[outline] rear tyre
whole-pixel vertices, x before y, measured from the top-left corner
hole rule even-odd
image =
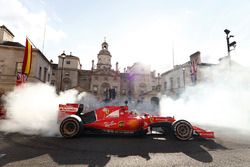
[[[60,125],[60,132],[63,137],[68,138],[73,138],[81,134],[82,130],[83,130],[83,126],[82,122],[80,122],[75,118],[69,117],[62,121],[62,123]]]
[[[173,133],[176,138],[182,141],[186,141],[190,139],[191,137],[192,139],[193,134],[193,130],[192,126],[188,121],[184,120],[179,120],[175,122],[172,126]]]

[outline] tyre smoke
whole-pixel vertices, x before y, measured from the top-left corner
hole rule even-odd
[[[74,103],[87,95],[86,93],[78,94],[78,91],[74,90],[69,90],[59,94],[57,94],[55,88],[47,84],[35,83],[28,83],[18,87],[14,88],[14,90],[2,98],[5,102],[5,107],[7,111],[7,119],[0,121],[0,131],[9,132],[16,132],[20,133],[33,135],[52,136],[58,135],[59,133],[57,122],[58,108],[58,104]]]
[[[230,129],[234,132],[249,134],[250,130],[250,105],[249,101],[250,97],[250,85],[249,68],[244,67],[237,65],[231,66],[230,70],[228,64],[222,64],[208,69],[204,69],[201,71],[201,75],[205,76],[206,80],[202,83],[199,83],[194,86],[186,88],[185,92],[181,95],[179,99],[175,100],[167,97],[163,97],[160,104],[161,111],[161,115],[175,116],[177,120],[178,119],[185,119],[189,121],[194,124],[205,125],[209,127],[213,127],[221,130],[221,128]]]

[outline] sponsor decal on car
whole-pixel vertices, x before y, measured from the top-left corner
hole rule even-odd
[[[108,116],[109,112],[109,109],[107,108],[103,108],[103,112],[107,114]]]
[[[121,128],[125,126],[125,122],[124,121],[120,121],[118,124],[118,127]]]
[[[110,127],[115,125],[117,124],[113,121],[109,122],[104,122],[104,126],[106,127]]]
[[[157,118],[154,120],[159,121],[166,121],[166,119],[164,118]]]

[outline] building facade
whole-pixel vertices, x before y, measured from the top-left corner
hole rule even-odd
[[[11,32],[10,34],[9,31],[5,26],[1,26],[0,33],[0,34],[4,34],[0,40],[0,94],[3,94],[4,92],[12,90],[16,83],[16,77],[18,72],[21,72],[22,68],[22,64],[24,55],[24,51],[25,47],[21,44],[17,42],[12,41],[14,36]],[[28,82],[42,82],[44,83],[49,82],[50,84],[52,72],[52,65],[39,49],[34,48],[32,54],[32,61],[30,74],[28,80]],[[9,33],[10,37],[6,37]]]
[[[204,63],[201,62],[201,58],[199,50],[191,55],[190,56],[190,60],[187,62],[183,64],[179,65],[175,65],[174,68],[161,74],[161,93],[168,96],[173,97],[177,97],[184,91],[186,87],[193,86],[201,82],[205,82],[207,77],[205,72],[204,74],[204,70],[207,70],[213,66],[214,66],[214,64]]]
[[[112,67],[111,62],[112,56],[110,52],[108,43],[105,40],[101,45],[101,49],[97,55],[97,64],[93,59],[91,69],[87,70],[81,69],[80,61],[78,57],[70,55],[63,53],[59,56],[59,60],[58,67],[55,66],[53,69],[53,73],[56,79],[55,80],[58,91],[61,91],[73,88],[78,90],[80,92],[88,92],[94,95],[101,100],[108,100],[118,98],[134,99],[137,100],[149,99],[153,96],[160,92],[154,93],[152,91],[156,90],[157,85],[159,85],[159,81],[158,77],[155,77],[155,72],[151,72],[150,66],[145,65],[138,63],[136,63],[130,67],[128,67],[122,72],[119,71],[119,64],[117,61],[114,70]]]

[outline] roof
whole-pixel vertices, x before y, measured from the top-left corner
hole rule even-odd
[[[21,48],[25,48],[25,46],[24,46],[18,42],[7,41],[4,41],[0,42],[0,47],[2,45],[3,46],[7,46]],[[50,65],[51,63],[40,50],[36,48],[32,48],[32,51],[37,52],[41,55],[41,58],[42,56],[44,60],[46,60]]]
[[[5,29],[7,31],[14,37],[14,35],[5,25],[1,25],[3,26],[0,26],[0,28]]]
[[[22,47],[23,48],[24,47],[21,43],[17,42],[7,41],[2,41],[1,43],[0,41],[0,45],[9,46]]]
[[[165,75],[173,71],[175,69],[171,69],[171,70],[165,72],[161,74],[161,76]]]
[[[62,56],[62,54],[57,57],[71,58],[80,60],[79,57],[71,55],[69,55],[63,54],[66,56]]]
[[[107,45],[109,44],[105,41],[101,44],[103,45]]]
[[[191,57],[196,56],[198,53],[200,56],[200,52],[198,51],[189,56]]]
[[[42,57],[50,64],[52,64],[47,58],[40,50],[36,48],[32,48],[33,51],[38,51],[36,52],[40,53],[41,57]]]

